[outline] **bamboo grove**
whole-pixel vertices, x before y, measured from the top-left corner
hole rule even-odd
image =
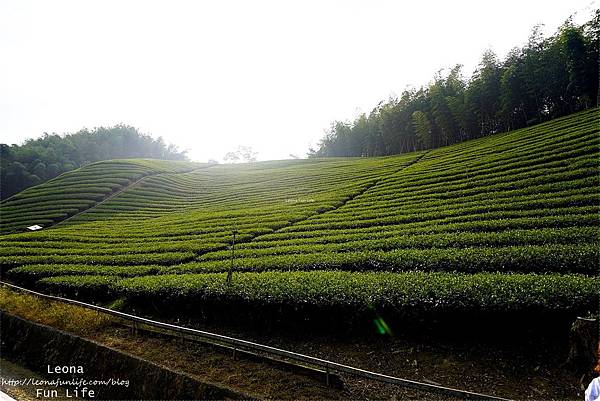
[[[311,156],[381,156],[434,148],[471,139],[529,126],[598,105],[598,90],[600,35],[600,10],[596,10],[593,19],[578,27],[569,19],[549,39],[541,35],[541,26],[535,27],[524,47],[514,47],[502,61],[491,51],[485,52],[477,69],[468,80],[463,77],[460,64],[445,73],[439,71],[427,86],[416,89],[407,89],[400,96],[381,103],[368,114],[361,114],[353,122],[335,121],[316,149],[311,150]]]

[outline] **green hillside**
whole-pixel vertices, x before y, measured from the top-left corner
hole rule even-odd
[[[149,301],[162,305],[205,305],[223,303],[292,308],[308,306],[349,308],[354,311],[383,308],[398,311],[477,312],[537,311],[575,314],[597,307],[600,284],[598,275],[599,175],[599,109],[594,109],[525,129],[490,136],[430,151],[378,158],[334,158],[265,162],[243,165],[196,165],[167,162],[121,160],[93,164],[23,192],[1,204],[3,232],[16,231],[30,224],[48,225],[72,215],[69,220],[38,232],[2,234],[0,265],[10,280],[55,292],[93,296],[124,297],[139,305]],[[230,246],[234,229],[237,233],[232,283],[225,282],[232,263]]]
[[[63,174],[41,185],[27,189],[3,201],[0,205],[1,218],[0,223],[0,232],[4,233],[16,231],[23,231],[28,226],[35,224],[45,226],[54,224],[84,210],[91,208],[108,197],[115,194],[144,177],[169,172],[182,172],[200,168],[202,164],[179,161],[168,161],[141,159],[123,159],[97,162]]]

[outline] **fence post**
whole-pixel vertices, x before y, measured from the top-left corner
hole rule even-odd
[[[232,280],[232,274],[234,266],[234,261],[235,241],[237,232],[234,228],[233,233],[233,237],[231,251],[231,261],[230,268],[227,275],[227,279],[226,280],[227,284],[230,284]]]

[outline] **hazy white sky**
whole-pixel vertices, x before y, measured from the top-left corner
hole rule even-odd
[[[402,91],[407,85],[422,86],[441,68],[464,63],[467,75],[472,72],[484,50],[490,47],[503,57],[509,49],[525,42],[534,24],[543,23],[550,34],[571,14],[578,12],[576,22],[586,20],[591,10],[598,7],[598,0],[408,1],[325,1],[130,1],[59,1],[0,0],[0,143],[18,143],[47,131],[61,133],[124,122],[188,150],[193,160],[222,159],[224,154],[240,145],[252,145],[261,160],[287,158],[289,154],[304,156],[309,145],[315,145],[332,120],[353,119],[359,111],[368,112],[380,101]]]

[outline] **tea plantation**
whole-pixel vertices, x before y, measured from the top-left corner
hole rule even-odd
[[[239,304],[257,308],[336,308],[347,311],[382,309],[406,313],[478,312],[483,314],[532,312],[577,314],[597,309],[600,293],[598,231],[600,206],[599,179],[600,111],[595,109],[527,128],[428,151],[381,158],[335,158],[263,162],[239,165],[209,165],[141,160],[123,160],[95,163],[27,190],[2,203],[0,266],[6,279],[51,292],[74,296],[124,298],[138,304],[151,303],[164,307]],[[37,232],[23,232],[31,223],[48,226]],[[230,249],[234,231],[236,235],[234,257]],[[233,268],[232,282],[227,282],[227,272]]]

